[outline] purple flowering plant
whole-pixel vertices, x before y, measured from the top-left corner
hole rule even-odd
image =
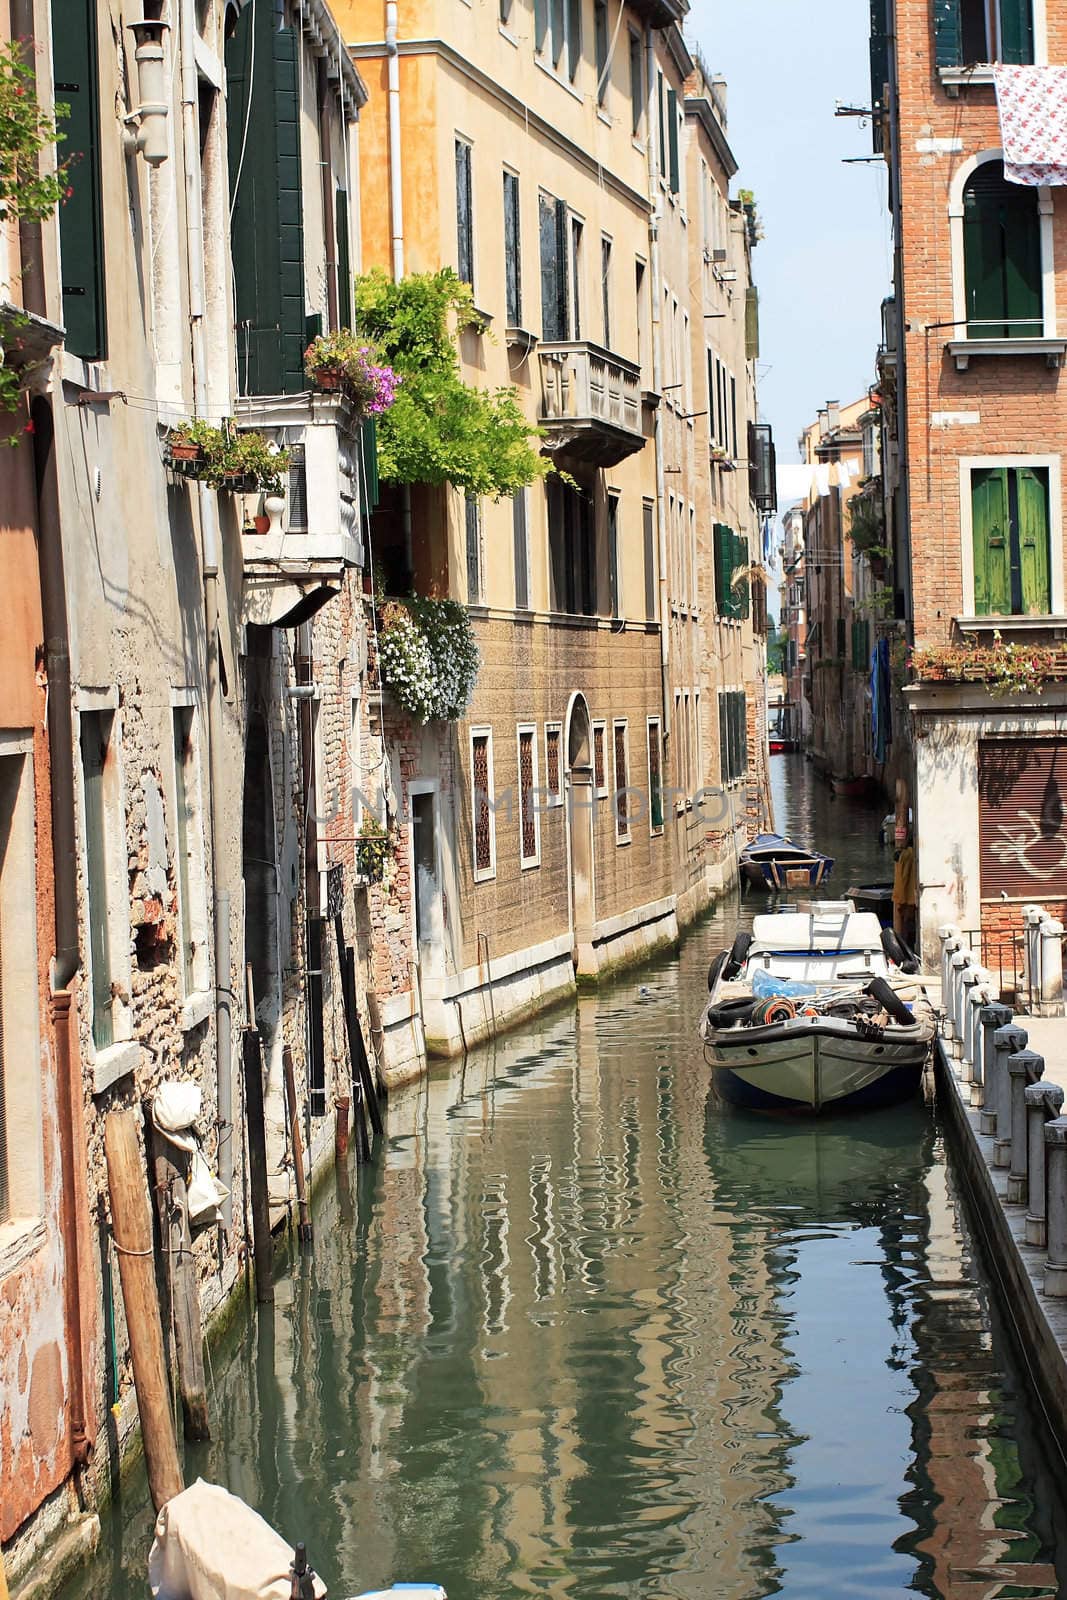
[[[380,416],[392,406],[402,378],[392,367],[382,361],[374,345],[350,329],[343,329],[317,336],[307,348],[304,360],[305,373],[311,381],[324,388],[339,389],[349,395],[363,416]]]

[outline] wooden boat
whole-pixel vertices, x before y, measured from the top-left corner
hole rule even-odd
[[[847,896],[857,911],[874,912],[882,926],[891,926],[893,914],[892,895],[892,882],[849,886]]]
[[[725,1101],[755,1109],[809,1112],[876,1107],[905,1099],[917,1091],[935,1032],[934,1014],[921,989],[903,969],[911,964],[891,929],[882,929],[873,913],[856,912],[847,901],[818,905],[806,913],[786,912],[754,918],[753,934],[739,934],[732,950],[716,957],[709,972],[709,1001],[699,1028],[716,1093]]]
[[[834,866],[834,859],[820,852],[805,849],[782,836],[774,834],[758,835],[742,852],[739,861],[740,870],[745,880],[757,887],[774,891],[797,887],[816,887],[828,878]]]
[[[773,735],[769,736],[768,746],[771,754],[792,752],[797,748],[795,739]]]

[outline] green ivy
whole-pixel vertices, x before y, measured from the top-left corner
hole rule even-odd
[[[472,496],[509,497],[546,473],[550,463],[540,454],[538,433],[525,416],[514,386],[483,390],[462,381],[456,334],[480,323],[470,287],[448,268],[439,272],[411,275],[396,283],[379,269],[356,280],[356,299],[360,332],[373,340],[382,358],[403,378],[390,409],[378,421],[377,432],[380,478],[403,483],[451,484]]]

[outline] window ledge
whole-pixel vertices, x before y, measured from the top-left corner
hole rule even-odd
[[[184,1000],[182,1011],[182,1031],[188,1032],[201,1025],[210,1015],[213,997],[211,990],[202,990],[193,993]]]
[[[517,348],[526,353],[530,352],[536,345],[539,337],[533,332],[518,325],[508,325],[505,330],[505,341],[508,348]]]
[[[961,635],[967,634],[990,635],[997,631],[1003,636],[1037,636],[1047,642],[1067,640],[1067,615],[1049,615],[1005,615],[959,616],[953,618],[954,631]]]
[[[138,1041],[132,1040],[116,1044],[96,1053],[93,1060],[93,1095],[99,1096],[121,1079],[133,1073],[140,1062],[141,1047]]]
[[[535,54],[535,66],[543,72],[576,100],[580,103],[584,103],[582,94],[565,78],[559,72],[556,68]]]
[[[42,1218],[14,1216],[0,1226],[0,1282],[14,1273],[25,1261],[48,1241],[48,1231]]]
[[[1050,368],[1061,368],[1067,349],[1067,338],[1038,338],[973,339],[953,340],[946,342],[945,350],[954,358],[957,370],[966,371],[972,358],[976,356],[1012,357],[1043,356]]]
[[[954,97],[958,94],[960,89],[973,85],[992,86],[994,82],[994,65],[987,63],[974,64],[946,67],[939,67],[938,72],[941,83],[948,93]]]

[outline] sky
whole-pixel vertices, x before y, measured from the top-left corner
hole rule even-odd
[[[872,155],[870,124],[834,116],[835,104],[870,105],[868,50],[869,7],[865,0],[692,0],[686,31],[712,72],[727,77],[728,138],[739,168],[731,189],[753,189],[765,236],[753,253],[753,269],[760,296],[759,402],[762,418],[773,425],[778,462],[798,462],[797,436],[829,398],[844,404],[861,396],[874,380],[874,358],[880,338],[880,306],[891,285],[891,234],[884,163],[844,164],[842,158]]]

